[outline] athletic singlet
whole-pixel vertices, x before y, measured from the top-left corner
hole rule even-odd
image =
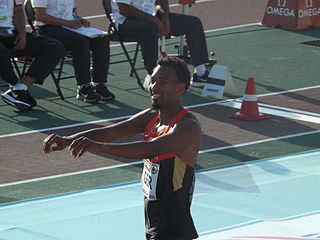
[[[145,221],[145,228],[148,237],[153,236],[158,238],[165,237],[178,237],[186,239],[194,239],[198,237],[190,212],[190,209],[195,180],[194,169],[186,164],[186,163],[173,153],[163,154],[152,159],[144,159],[144,167],[142,177],[142,188],[144,195]],[[149,141],[159,136],[166,134],[171,131],[178,121],[184,118],[190,109],[184,109],[176,116],[166,128],[159,132],[153,131],[155,125],[159,121],[160,115],[158,114],[149,122],[145,129],[144,140]]]

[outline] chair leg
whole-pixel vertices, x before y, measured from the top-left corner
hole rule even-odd
[[[15,59],[12,57],[11,60],[11,62],[14,66],[14,68],[19,78],[20,80],[22,76],[23,75],[20,70],[18,65]]]
[[[141,89],[144,90],[144,88],[140,78],[136,70],[134,65],[133,64],[129,55],[125,47],[123,42],[121,41],[120,40],[120,44],[127,58],[133,72],[133,73],[137,80],[137,82]]]
[[[56,87],[56,90],[58,94],[62,100],[66,100],[65,99],[62,93],[61,89],[59,85],[60,84],[60,80],[62,72],[64,61],[66,59],[62,58],[60,64],[60,66],[58,70],[58,76],[56,77],[52,71],[51,75],[52,77]]]
[[[13,64],[17,74],[20,79],[22,78],[27,70],[28,63],[29,64],[32,60],[33,59],[29,57],[25,57],[25,59],[23,63],[22,70],[21,72],[20,69],[18,65],[16,60],[13,58],[11,58],[11,61]]]
[[[136,63],[136,62],[140,46],[140,44],[141,43],[137,42],[134,56],[133,61],[133,65],[135,69]],[[132,78],[133,74],[133,69],[131,69],[130,77],[131,76]]]
[[[33,59],[29,57],[25,57],[25,58],[22,70],[21,76],[23,76],[25,73],[27,68],[28,62],[31,62],[32,60]]]

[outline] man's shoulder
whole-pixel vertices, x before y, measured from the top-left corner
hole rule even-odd
[[[184,119],[190,121],[191,121],[197,124],[200,124],[198,120],[194,114],[190,111],[189,113],[188,111],[188,113],[185,117]]]
[[[181,126],[179,127],[187,128],[191,129],[189,128],[198,129],[200,131],[201,131],[201,127],[200,123],[197,118],[196,118],[192,112],[188,112],[182,120],[178,123]]]

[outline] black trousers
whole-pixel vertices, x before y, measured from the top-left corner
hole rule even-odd
[[[107,81],[107,76],[109,67],[110,51],[109,44],[109,40],[107,36],[95,38],[88,38],[80,34],[71,31],[60,26],[47,25],[39,27],[39,33],[58,40],[62,42],[66,50],[71,51],[76,80],[78,85],[82,85],[91,81],[91,77],[94,82],[101,82],[103,83]],[[92,77],[90,71],[90,51],[92,51]]]
[[[208,62],[208,51],[204,31],[201,20],[197,17],[189,15],[174,13],[169,13],[169,18],[171,29],[169,35],[178,36],[186,35],[187,44],[189,48],[193,65],[197,66]],[[156,24],[149,20],[144,18],[128,18],[118,27],[121,35],[125,38],[136,38],[140,42],[145,68],[150,74],[156,65],[159,54],[158,47],[159,32]]]
[[[0,36],[0,74],[1,78],[10,84],[15,85],[19,80],[16,75],[12,67],[10,60],[11,56],[26,56],[34,58],[34,60],[25,74],[35,79],[37,84],[42,84],[44,80],[52,71],[55,67],[59,60],[63,57],[65,53],[63,45],[58,41],[51,39],[47,37],[29,33],[27,33],[26,38],[27,44],[24,50],[18,51],[13,51],[13,43],[16,36],[8,36],[4,37]]]

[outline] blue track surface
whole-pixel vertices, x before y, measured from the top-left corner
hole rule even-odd
[[[318,190],[320,183],[320,150],[278,158],[268,159],[240,165],[207,171],[197,173],[196,192],[194,196],[192,211],[201,239],[272,239],[305,237],[310,238],[319,238],[320,227],[320,194]],[[17,240],[47,240],[62,239],[67,240],[98,239],[144,239],[142,195],[139,182],[124,185],[97,189],[87,191],[20,202],[0,205],[0,239]]]

